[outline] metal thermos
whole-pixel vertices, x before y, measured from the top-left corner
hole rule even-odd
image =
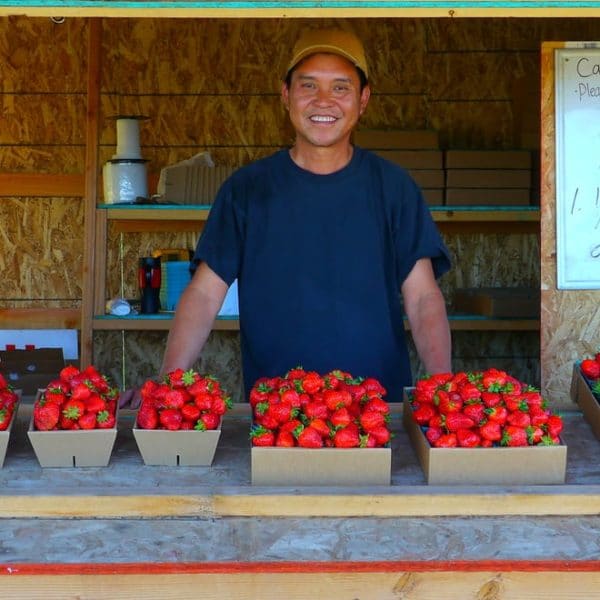
[[[141,313],[146,314],[151,314],[156,313],[161,309],[160,300],[161,274],[161,261],[160,257],[141,257],[139,261],[138,277],[141,297]]]

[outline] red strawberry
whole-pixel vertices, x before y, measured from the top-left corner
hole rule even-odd
[[[337,430],[333,438],[334,446],[338,448],[347,448],[358,447],[360,444],[360,439],[359,434],[356,428],[350,427],[344,427]]]
[[[580,368],[583,375],[588,379],[594,380],[600,378],[600,363],[594,359],[585,359],[580,363]]]
[[[481,395],[482,400],[487,407],[492,407],[496,406],[502,402],[502,395],[498,392],[488,392],[484,391]]]
[[[296,436],[299,446],[306,448],[319,448],[323,446],[323,439],[321,436],[320,432],[311,426],[309,426],[302,429]]]
[[[502,428],[501,424],[495,421],[488,421],[479,427],[479,433],[483,439],[493,442],[500,441],[502,437]]]
[[[433,445],[436,440],[442,435],[442,431],[440,428],[436,427],[428,427],[425,432],[425,436],[431,445]]]
[[[508,415],[507,409],[503,406],[499,405],[495,405],[495,406],[484,409],[488,419],[488,420],[497,422],[502,425],[506,422]]]
[[[529,414],[525,412],[520,411],[516,411],[508,414],[506,422],[512,425],[519,427],[526,428],[531,425],[531,419]]]
[[[452,412],[445,415],[445,425],[446,429],[450,432],[455,432],[461,429],[467,429],[471,428],[475,426],[475,422],[469,417],[462,413]]]
[[[432,404],[428,403],[424,403],[414,410],[413,411],[413,417],[415,421],[419,424],[427,424],[436,413],[434,408]]]
[[[106,409],[106,402],[100,394],[93,392],[84,402],[86,412],[96,413]]]
[[[275,436],[273,432],[261,426],[254,426],[250,433],[251,440],[253,445],[262,447],[269,446],[273,446],[275,442]]]
[[[180,429],[181,423],[183,419],[182,415],[180,411],[174,408],[167,408],[160,411],[159,416],[159,422],[165,429],[170,430],[176,430]]]
[[[378,397],[374,397],[366,401],[363,407],[364,411],[370,410],[374,410],[380,412],[384,414],[389,414],[390,410],[388,402],[383,399]]]
[[[329,415],[329,411],[326,405],[322,402],[314,401],[310,402],[304,406],[304,413],[308,419],[312,420],[313,419],[318,418],[326,420]]]
[[[200,411],[206,410],[210,410],[212,407],[213,399],[210,393],[206,391],[203,391],[193,395],[193,400],[196,405]]]
[[[345,427],[353,420],[347,408],[343,406],[343,407],[336,410],[331,414],[329,419],[331,423],[334,428]],[[380,414],[379,412],[375,414]]]
[[[369,435],[375,438],[378,446],[383,446],[389,442],[391,438],[391,433],[387,427],[388,426],[380,426],[374,428],[369,431]]]
[[[87,412],[80,417],[79,416],[78,423],[79,427],[83,430],[88,430],[96,428],[96,412]]]
[[[96,414],[96,420],[98,429],[109,429],[114,427],[116,423],[116,419],[115,415],[107,410],[105,410]]]
[[[501,445],[506,446],[512,447],[521,446],[528,446],[527,431],[523,428],[511,425],[507,425],[504,429],[501,441]]]
[[[546,429],[549,435],[553,438],[558,437],[561,432],[563,428],[563,422],[562,418],[558,415],[550,415],[546,424]]]
[[[301,381],[301,390],[309,394],[313,394],[322,389],[323,389],[324,383],[323,379],[318,373],[314,372],[308,372]]]
[[[318,431],[322,438],[328,438],[331,433],[330,427],[324,419],[317,418],[310,421],[309,426]]]
[[[65,402],[62,407],[62,414],[65,418],[70,419],[76,421],[86,412],[86,408],[83,400],[71,399]]]
[[[302,426],[302,422],[298,419],[296,418],[280,425],[279,431],[283,431],[292,432],[299,426]],[[327,425],[323,422],[323,423],[327,429]]]
[[[211,412],[206,412],[201,414],[199,419],[194,429],[205,430],[213,430],[217,429],[220,423],[220,416],[215,413]]]
[[[458,443],[457,438],[455,433],[451,433],[447,434],[443,434],[433,443],[434,447],[439,448],[450,448],[457,447]]]
[[[158,414],[157,410],[153,407],[146,404],[142,404],[137,414],[137,423],[139,428],[146,429],[157,429],[159,421]]]
[[[190,396],[184,389],[178,388],[176,389],[172,389],[167,391],[164,398],[164,404],[165,408],[170,409],[180,409],[188,400]]]
[[[184,419],[195,422],[200,417],[201,411],[195,403],[191,402],[188,402],[181,407],[181,412]]]
[[[365,431],[369,432],[378,427],[385,425],[386,421],[386,416],[379,412],[375,411],[364,411],[360,416],[360,424]]]
[[[460,394],[455,392],[447,393],[440,390],[438,393],[438,409],[441,414],[446,414],[455,413],[459,412],[462,408],[463,404],[463,400]]]
[[[541,428],[536,426],[531,425],[526,428],[527,436],[529,445],[535,445],[539,444],[544,436],[544,432]]]
[[[7,429],[11,419],[12,415],[12,411],[7,408],[2,408],[0,411],[0,431],[3,431]]]
[[[71,390],[70,397],[73,400],[80,400],[82,401],[86,399],[91,395],[92,391],[87,383],[82,382],[80,383],[76,383]],[[74,383],[75,378],[70,381]]]
[[[215,413],[222,416],[232,407],[232,402],[230,396],[223,396],[221,392],[217,393],[218,394],[213,394],[212,399],[211,408],[210,410]]]
[[[339,408],[348,406],[351,402],[352,398],[349,392],[345,391],[337,390],[327,389],[324,391],[323,398],[325,403],[327,407],[330,411],[334,411]]]
[[[61,369],[59,373],[59,378],[64,381],[67,382],[71,381],[75,376],[79,375],[79,369],[73,365],[69,365]]]
[[[470,429],[460,429],[456,431],[457,440],[460,447],[476,447],[480,445],[481,438],[476,432]]]
[[[295,439],[293,435],[290,431],[278,431],[275,442],[275,446],[284,447],[294,447],[296,444]]]
[[[464,405],[463,409],[463,413],[474,421],[475,424],[478,424],[485,419],[485,406],[481,401],[476,401],[473,403],[468,403]]]

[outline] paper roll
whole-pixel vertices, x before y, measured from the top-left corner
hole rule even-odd
[[[112,158],[121,159],[141,159],[139,119],[135,118],[117,118],[117,146],[116,153]]]

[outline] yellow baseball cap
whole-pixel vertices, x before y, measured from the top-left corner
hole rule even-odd
[[[293,57],[288,66],[284,77],[305,58],[315,53],[330,53],[338,55],[348,60],[363,72],[368,80],[368,69],[363,45],[356,35],[348,31],[336,29],[314,29],[305,31],[300,37],[293,48]]]

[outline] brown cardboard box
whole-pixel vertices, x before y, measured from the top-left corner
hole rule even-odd
[[[531,485],[564,484],[566,472],[567,447],[563,444],[554,446],[503,447],[483,448],[452,448],[446,449],[432,447],[419,426],[413,419],[409,399],[410,389],[404,389],[403,422],[419,459],[428,484],[437,485]]]
[[[539,289],[523,287],[486,287],[482,288],[471,288],[457,289],[454,294],[453,301],[453,310],[460,313],[464,313],[503,318],[539,318],[540,310],[540,293]]]
[[[532,169],[532,158],[530,150],[447,150],[445,153],[445,165],[446,169]]]
[[[253,485],[274,486],[317,486],[321,485],[336,486],[390,485],[391,477],[391,448],[322,448],[318,449],[275,447],[251,447],[251,477]]]
[[[28,436],[41,467],[106,467],[109,463],[117,432],[116,425],[111,429],[37,431],[34,426],[34,419],[32,414],[28,430]],[[39,394],[44,390],[37,390]],[[117,410],[117,423],[118,421],[118,408]]]
[[[444,189],[427,189],[425,188],[421,190],[424,198],[427,205],[432,206],[440,206],[444,204]]]
[[[369,149],[439,149],[439,139],[438,132],[433,130],[408,130],[386,129],[359,129],[354,132],[353,140],[355,144],[361,147]]]
[[[6,430],[0,431],[0,468],[3,467],[8,445],[9,440],[12,428],[17,416],[18,408],[21,397],[22,391],[20,390],[14,390],[18,397],[11,420]]]
[[[14,388],[21,388],[23,395],[35,395],[38,389],[43,388],[53,379],[57,377],[60,371],[65,365],[62,348],[40,348],[31,350],[14,350],[0,351],[0,370],[4,375],[9,384]]]
[[[594,396],[587,382],[581,373],[578,362],[573,365],[573,372],[570,392],[572,400],[579,405],[585,418],[590,425],[597,439],[600,439],[600,405]]]
[[[446,204],[457,206],[500,206],[504,205],[513,206],[520,206],[529,205],[531,192],[529,188],[518,189],[508,188],[446,188]]]
[[[199,205],[212,204],[221,185],[233,172],[236,168],[218,165],[213,167],[194,165],[180,165],[163,168],[164,188],[163,201],[180,204],[194,204]]]
[[[417,169],[443,169],[443,154],[441,150],[375,150],[376,154],[408,170]]]
[[[221,433],[221,429],[204,431],[188,430],[171,431],[165,430],[148,430],[137,428],[137,421],[133,429],[133,434],[145,464],[156,466],[211,466]]]
[[[529,189],[531,186],[531,171],[523,169],[447,169],[446,174],[446,186],[449,188],[525,188]]]

